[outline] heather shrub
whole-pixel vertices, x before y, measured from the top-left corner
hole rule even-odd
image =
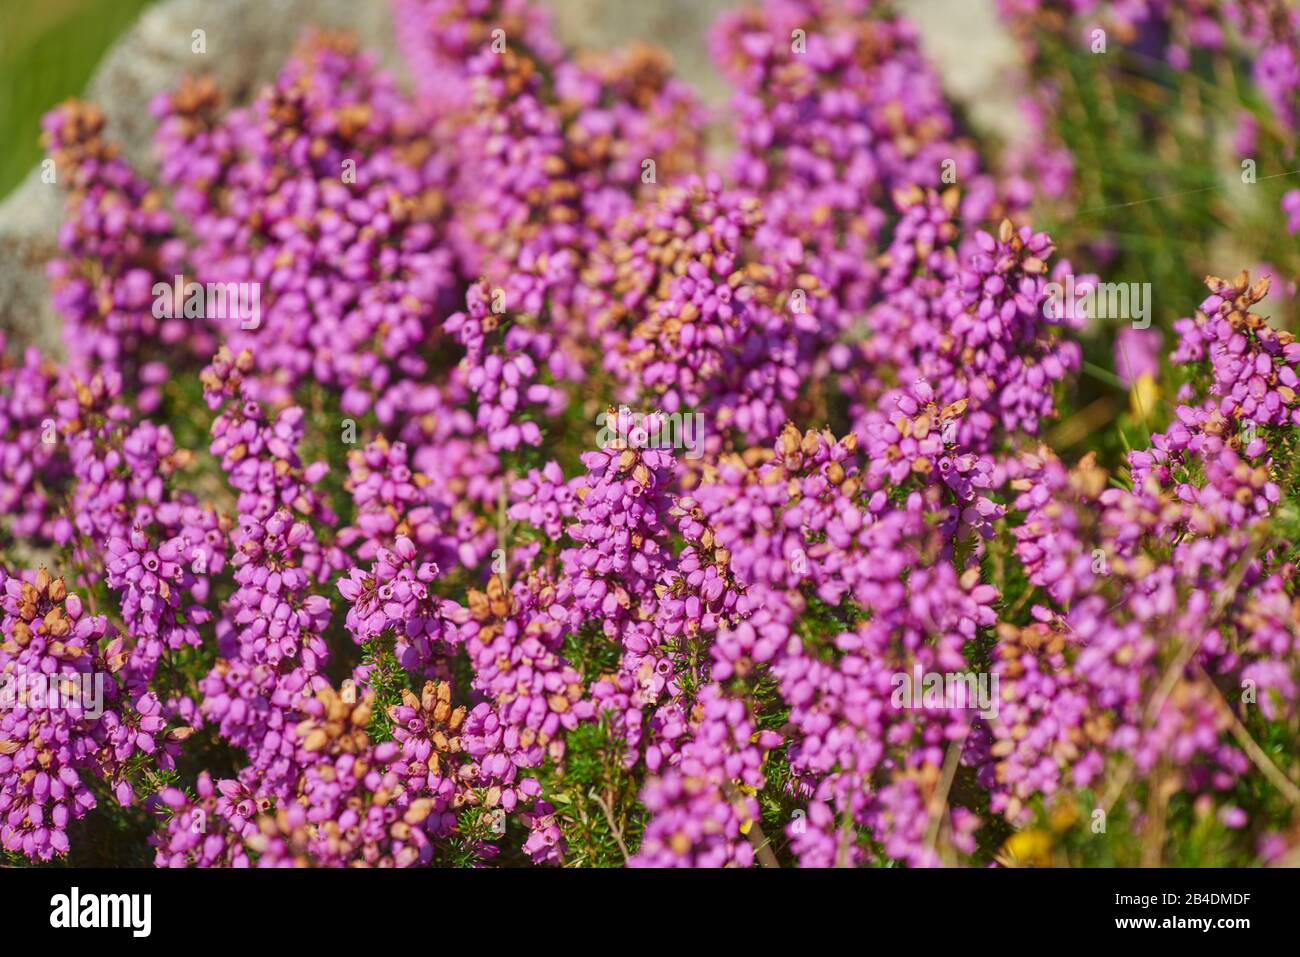
[[[1028,141],[1013,148],[982,140],[949,101],[912,25],[887,4],[858,0],[773,0],[723,14],[707,40],[734,100],[715,117],[650,47],[598,55],[566,50],[528,0],[396,0],[395,25],[415,83],[406,89],[349,36],[309,31],[274,82],[240,102],[200,74],[155,99],[157,182],[130,168],[96,105],[69,101],[44,118],[43,140],[65,202],[49,290],[63,320],[66,358],[11,346],[0,364],[0,840],[5,862],[188,866],[787,866],[1250,865],[1294,860],[1300,840],[1299,345],[1289,330],[1299,204],[1279,172],[1295,158],[1296,14],[1275,3],[1000,4],[1026,51]],[[1250,207],[1203,187],[1225,140],[1256,170]],[[1164,108],[1182,83],[1205,98],[1186,125]],[[1201,155],[1135,178],[1129,164],[1171,151]]]

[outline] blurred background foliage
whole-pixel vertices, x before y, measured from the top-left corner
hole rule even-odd
[[[1074,30],[1033,29],[1033,55],[1026,64],[1033,91],[1048,90],[1047,138],[1068,148],[1074,167],[1073,182],[1061,197],[1040,196],[1034,208],[1034,225],[1049,232],[1077,275],[1096,274],[1102,282],[1150,283],[1151,334],[1160,336],[1163,375],[1139,394],[1117,378],[1116,334],[1125,321],[1110,318],[1092,322],[1083,339],[1085,365],[1049,443],[1068,460],[1094,450],[1109,469],[1122,465],[1129,448],[1148,446],[1150,433],[1162,430],[1177,403],[1173,394],[1185,376],[1167,358],[1176,345],[1175,320],[1192,315],[1206,295],[1206,275],[1235,276],[1241,269],[1273,275],[1273,286],[1262,312],[1279,328],[1296,330],[1295,283],[1300,273],[1300,243],[1287,231],[1282,194],[1300,187],[1300,171],[1294,144],[1276,121],[1250,77],[1251,63],[1223,51],[1195,50],[1185,70],[1112,37],[1106,53],[1094,53]],[[1238,130],[1244,121],[1255,126],[1254,142],[1243,153]],[[1243,176],[1243,162],[1252,163],[1250,183]]]
[[[0,0],[0,197],[7,195],[40,159],[39,126],[40,116],[68,96],[81,94],[104,53],[153,0]]]

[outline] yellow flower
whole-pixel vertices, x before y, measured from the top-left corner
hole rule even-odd
[[[1010,867],[1027,866],[1051,866],[1051,856],[1052,838],[1049,832],[1036,829],[1030,829],[1012,834],[1006,841],[998,858],[1000,863]]]
[[[1061,832],[1068,830],[1078,818],[1078,810],[1074,803],[1068,800],[1063,800],[1051,811],[1050,824],[1054,831]]]
[[[1150,373],[1142,373],[1130,390],[1130,405],[1133,415],[1140,419],[1147,419],[1153,416],[1156,404],[1160,397],[1160,389],[1155,377]]]

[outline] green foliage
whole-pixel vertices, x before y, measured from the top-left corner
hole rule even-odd
[[[58,3],[29,3],[7,0],[0,7],[0,144],[0,199],[16,186],[42,158],[39,123],[42,115],[67,97],[81,94],[104,52],[153,0],[68,0]]]
[[[1034,226],[1048,231],[1077,276],[1095,272],[1102,282],[1151,283],[1152,331],[1162,334],[1166,353],[1174,346],[1173,321],[1192,314],[1207,292],[1201,281],[1206,274],[1226,275],[1267,263],[1278,280],[1300,273],[1300,248],[1279,224],[1281,196],[1300,184],[1288,143],[1249,78],[1249,64],[1199,50],[1189,69],[1176,71],[1116,42],[1101,56],[1067,36],[1037,30],[1034,36],[1042,51],[1030,71],[1043,86],[1058,90],[1048,121],[1050,132],[1073,156],[1075,184],[1062,200],[1040,200],[1033,209]],[[1115,375],[1114,338],[1124,319],[1101,319],[1083,339],[1084,372],[1062,406],[1061,423],[1082,418],[1075,430],[1058,429],[1051,444],[1071,459],[1095,450],[1100,463],[1113,471],[1123,465],[1128,448],[1148,446],[1151,432],[1167,421],[1182,371],[1165,360],[1158,397],[1142,414],[1128,413],[1127,386]],[[1253,117],[1259,129],[1256,147],[1250,157],[1235,156],[1232,140],[1236,121],[1245,114]],[[1295,306],[1285,297],[1274,295],[1267,302],[1275,327],[1295,328]],[[1242,182],[1242,159],[1255,161],[1257,182]]]
[[[362,663],[371,668],[369,682],[374,694],[372,713],[366,730],[372,740],[379,742],[391,740],[393,723],[388,713],[389,708],[401,703],[402,691],[409,687],[407,673],[399,664],[394,654],[392,637],[386,635],[366,641],[362,647]]]
[[[624,864],[624,851],[635,854],[645,823],[645,813],[637,801],[637,785],[624,766],[626,746],[612,727],[607,715],[602,715],[597,723],[584,723],[568,734],[565,761],[562,767],[548,765],[543,776],[545,795],[557,808],[557,818],[569,847],[565,866],[613,867]]]

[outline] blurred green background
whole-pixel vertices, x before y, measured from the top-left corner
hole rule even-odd
[[[40,159],[39,121],[42,114],[65,98],[81,93],[105,51],[152,0],[0,0],[0,197],[6,196]]]

